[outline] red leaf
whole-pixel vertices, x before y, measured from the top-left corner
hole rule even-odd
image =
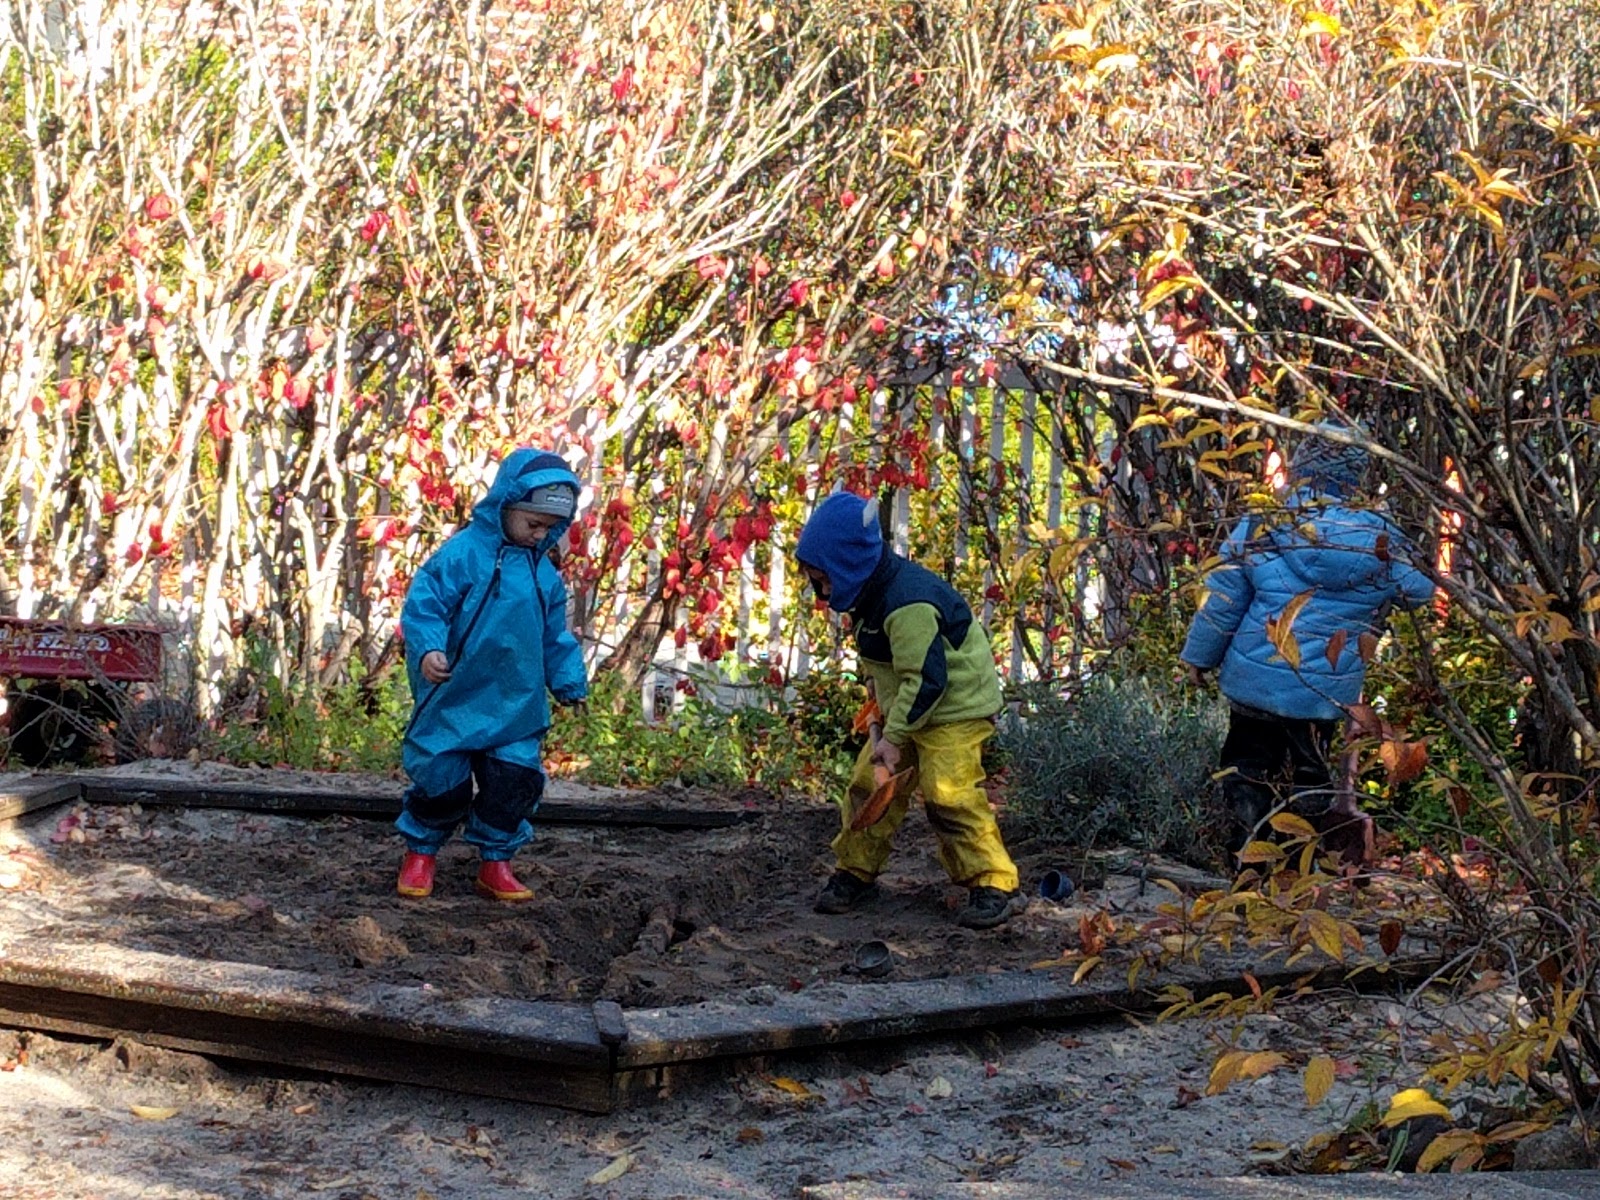
[[[175,203],[171,197],[162,193],[157,193],[146,199],[145,206],[146,217],[153,222],[165,221],[171,217],[175,211]]]
[[[611,85],[611,93],[615,102],[621,104],[627,97],[632,87],[634,76],[634,69],[632,64],[627,64],[622,69],[617,78]]]
[[[1379,932],[1379,942],[1386,956],[1393,956],[1400,944],[1403,932],[1403,925],[1397,920],[1390,919],[1382,922]]]

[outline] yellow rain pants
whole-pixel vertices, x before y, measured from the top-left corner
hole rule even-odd
[[[939,842],[938,859],[954,883],[967,887],[989,886],[1009,892],[1019,887],[1019,874],[1005,847],[982,785],[985,775],[981,759],[982,745],[994,730],[989,720],[968,720],[923,728],[912,733],[910,744],[904,746],[899,769],[913,767],[915,774],[879,823],[858,833],[850,831],[851,812],[874,788],[871,742],[864,747],[856,762],[846,795],[841,800],[842,829],[832,843],[839,867],[868,882],[877,877],[889,858],[894,834],[907,815],[911,791],[921,788],[928,818]]]

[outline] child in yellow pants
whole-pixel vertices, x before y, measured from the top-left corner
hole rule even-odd
[[[842,491],[826,498],[807,522],[796,551],[801,568],[828,606],[851,615],[858,656],[884,715],[881,736],[863,748],[842,804],[842,830],[832,843],[838,868],[815,903],[817,912],[844,913],[871,898],[908,805],[908,786],[880,822],[859,832],[850,831],[851,814],[874,785],[874,767],[881,764],[892,773],[912,767],[939,844],[939,860],[953,881],[969,889],[968,902],[957,920],[971,929],[998,926],[1022,907],[1017,870],[1006,850],[984,790],[981,751],[1002,703],[999,682],[987,636],[964,600],[938,576],[889,549],[882,539],[875,503]]]

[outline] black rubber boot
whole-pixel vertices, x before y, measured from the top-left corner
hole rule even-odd
[[[1000,925],[1025,906],[1025,902],[1020,891],[1007,892],[993,887],[980,886],[969,890],[968,902],[958,915],[958,923],[963,927],[975,929],[988,929]]]
[[[832,876],[814,904],[814,912],[826,914],[843,914],[875,897],[878,891],[876,883],[864,881],[848,871],[838,870]]]

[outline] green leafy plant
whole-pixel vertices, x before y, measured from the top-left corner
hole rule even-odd
[[[1119,843],[1208,863],[1216,856],[1207,834],[1211,781],[1226,723],[1226,711],[1212,699],[1166,687],[1147,677],[1117,678],[1099,674],[1071,695],[1045,695],[1003,725],[999,741],[1009,763],[1009,813],[1026,833],[1083,849]]]

